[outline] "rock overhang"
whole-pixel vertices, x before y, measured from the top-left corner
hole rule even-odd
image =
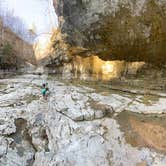
[[[165,52],[166,42],[166,14],[165,10],[166,8],[166,4],[164,1],[150,0],[128,1],[130,0],[121,1],[123,0],[112,1],[100,0],[102,1],[91,0],[87,1],[79,0],[75,1],[63,0],[54,0],[54,6],[57,14],[59,18],[59,25],[62,33],[66,34],[65,41],[72,47],[84,48],[85,55],[93,54],[98,55],[101,59],[106,60],[115,60],[138,61],[143,61],[152,63],[160,65],[165,63],[166,56]]]

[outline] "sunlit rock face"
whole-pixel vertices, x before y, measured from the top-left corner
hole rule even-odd
[[[104,61],[98,57],[97,56],[93,56],[85,58],[82,58],[78,56],[77,57],[76,56],[71,64],[72,65],[67,65],[70,66],[72,68],[71,73],[73,70],[74,77],[78,77],[82,79],[92,79],[103,80],[107,81],[113,79],[115,79],[123,77],[123,75],[136,75],[139,70],[143,67],[145,63],[143,62],[134,62],[116,61]],[[67,69],[65,70],[64,68],[63,72],[68,71]],[[66,66],[65,68],[67,68]]]
[[[50,42],[49,40],[50,36],[49,35],[45,36],[47,35],[43,36],[45,35],[41,36],[34,44],[33,47],[35,54],[36,61],[39,62],[43,59],[44,59],[49,56],[50,51],[50,47],[49,46]]]
[[[59,57],[55,60],[57,61],[59,65],[53,64],[47,65],[48,69],[50,73],[62,74],[63,77],[72,78],[78,78],[84,80],[101,80],[108,81],[112,79],[116,79],[125,76],[129,75],[136,76],[139,71],[145,66],[145,62],[135,62],[115,61],[105,61],[101,59],[97,56],[92,56],[84,58],[80,56],[75,56],[68,63],[62,62]]]
[[[55,28],[51,33],[53,33],[47,38],[44,37],[44,43],[43,40],[39,40],[38,42],[34,44],[35,56],[38,63],[39,64],[43,66],[47,66],[50,67],[54,66],[55,67],[60,65],[62,66],[64,62],[69,62],[70,56],[70,55],[69,51],[68,46],[63,39],[63,36],[60,30]]]
[[[59,21],[62,33],[67,34],[66,41],[70,46],[82,48],[84,52],[97,55],[104,60],[117,60],[138,61],[142,61],[151,62],[157,64],[164,64],[166,57],[165,51],[166,43],[166,2],[162,0],[139,0],[135,1],[127,0],[72,0],[54,0],[54,5],[57,13],[59,17]]]

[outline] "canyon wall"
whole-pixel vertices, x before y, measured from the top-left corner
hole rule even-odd
[[[0,44],[1,56],[5,56],[7,57],[9,55],[2,55],[4,49],[8,49],[8,53],[10,51],[9,48],[9,46],[11,50],[10,55],[11,53],[11,58],[10,58],[12,62],[11,62],[12,64],[15,60],[19,60],[20,61],[15,63],[20,63],[24,63],[26,61],[33,64],[36,64],[36,60],[33,49],[33,45],[30,44],[25,41],[19,37],[18,36],[18,35],[13,32],[12,32],[10,28],[4,26],[2,20],[0,20]]]
[[[60,29],[56,28],[52,31],[52,34],[50,38],[44,48],[40,44],[40,42],[36,43],[34,46],[35,55],[39,65],[51,67],[62,66],[65,62],[69,62],[72,57],[70,57],[71,53],[68,51],[70,51],[67,43],[65,43],[63,34],[61,33]]]
[[[61,61],[60,59],[56,58],[55,62],[59,64],[59,65],[51,63],[51,64],[46,65],[46,70],[51,74],[61,74],[63,78],[68,78],[66,79],[72,78],[84,80],[94,81],[99,80],[107,81],[125,77],[128,76],[133,77],[138,76],[140,72],[141,72],[147,67],[145,63],[143,62],[133,62],[117,61],[119,60],[113,61],[104,61],[97,56],[92,56],[84,58],[80,56],[75,56],[68,62]]]
[[[65,34],[64,40],[65,40],[71,50],[79,50],[78,52],[74,51],[73,56],[78,54],[84,56],[91,55],[95,55],[99,56],[102,60],[114,60],[137,61],[143,61],[153,63],[157,65],[161,65],[165,64],[166,56],[165,50],[166,46],[166,1],[162,0],[108,0],[54,0],[54,6],[57,14],[59,18],[59,24],[62,34]]]

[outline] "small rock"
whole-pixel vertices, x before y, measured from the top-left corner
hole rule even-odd
[[[101,111],[95,111],[95,119],[99,119],[104,117],[105,116],[105,112]]]

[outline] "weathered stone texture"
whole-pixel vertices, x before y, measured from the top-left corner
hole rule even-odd
[[[81,47],[87,49],[87,53],[95,54],[105,60],[116,60],[139,61],[144,61],[151,62],[157,64],[161,64],[165,63],[166,56],[165,52],[166,42],[166,2],[162,0],[108,0],[54,0],[54,5],[57,13],[59,17],[59,22],[62,32],[67,34],[66,41],[72,46]]]

